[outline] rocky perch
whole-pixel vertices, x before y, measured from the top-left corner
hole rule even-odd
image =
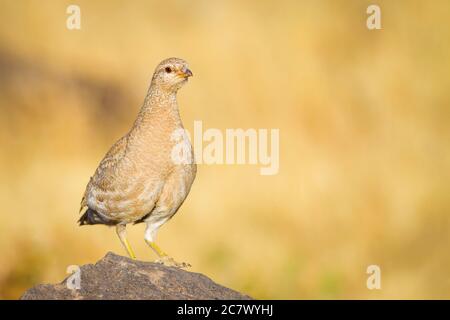
[[[104,299],[108,300],[131,299],[152,299],[156,300],[165,299],[231,299],[235,300],[250,299],[250,297],[217,284],[202,274],[190,272],[171,267],[167,267],[156,263],[137,261],[110,253],[94,265],[88,264],[80,267],[80,271],[65,279],[61,284],[44,284],[38,285],[26,291],[20,299],[27,300],[33,300],[42,299],[46,300],[57,299]],[[75,279],[78,273],[80,275],[78,283]],[[79,289],[76,288],[79,283]]]

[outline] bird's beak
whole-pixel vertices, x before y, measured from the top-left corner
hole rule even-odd
[[[178,71],[178,75],[184,78],[187,78],[193,76],[193,74],[191,70],[190,69],[186,69],[184,70],[183,70],[179,72]]]

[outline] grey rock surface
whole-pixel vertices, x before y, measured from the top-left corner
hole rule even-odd
[[[61,299],[105,299],[110,300],[133,299],[156,299],[230,299],[237,300],[252,299],[248,296],[222,286],[214,282],[204,275],[187,271],[150,262],[137,261],[111,253],[109,253],[95,264],[88,264],[81,267],[81,274],[80,289],[69,289],[66,283],[68,277],[60,284],[44,284],[38,285],[28,290],[22,295],[21,300],[33,300],[42,299],[46,300]]]

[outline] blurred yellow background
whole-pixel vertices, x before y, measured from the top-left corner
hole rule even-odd
[[[18,1],[0,0],[0,298],[17,298],[31,285],[62,281],[68,265],[93,263],[110,251],[126,255],[113,229],[102,226],[77,227],[78,208],[86,183],[108,148],[131,126],[145,95],[154,67],[164,58],[175,56],[188,60],[195,77],[179,92],[179,103],[185,127],[192,130],[194,120],[202,120],[204,128],[280,128],[280,173],[273,176],[261,176],[257,165],[201,165],[189,196],[177,215],[158,234],[159,245],[177,259],[191,262],[193,271],[204,273],[218,282],[258,298],[363,298],[450,298],[450,76],[450,1],[375,1],[382,9],[382,30],[368,31],[366,8],[374,1],[80,1]],[[144,224],[129,228],[130,240],[140,259],[151,261],[156,258],[143,241]],[[373,263],[382,267],[382,290],[368,290],[366,268]],[[66,29],[67,6],[74,3],[81,7],[81,30]]]

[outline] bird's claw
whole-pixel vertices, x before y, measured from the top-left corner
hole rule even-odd
[[[182,269],[183,268],[188,268],[192,266],[188,263],[182,262],[181,263],[177,262],[172,258],[168,256],[164,256],[154,262],[160,264],[170,267],[174,267]]]

